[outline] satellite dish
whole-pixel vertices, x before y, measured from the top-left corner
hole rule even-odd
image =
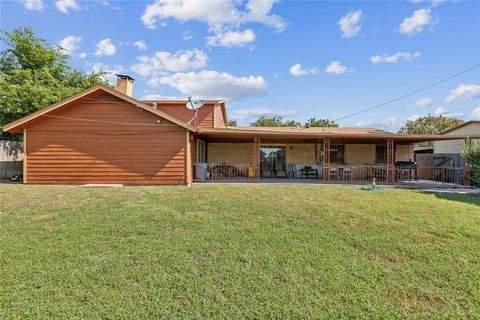
[[[192,97],[188,97],[188,101],[186,105],[187,108],[194,111],[200,108],[205,104],[205,100],[201,99],[192,99]]]
[[[193,122],[195,126],[198,126],[198,118],[197,120],[198,109],[202,107],[205,103],[205,100],[201,99],[192,99],[192,97],[188,97],[188,101],[186,105],[186,107],[194,112],[194,116],[192,117],[193,118],[186,123],[191,124]]]

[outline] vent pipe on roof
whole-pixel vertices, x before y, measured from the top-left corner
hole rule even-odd
[[[127,75],[116,74],[117,78],[116,90],[130,97],[132,97],[133,89],[133,85],[134,79]]]

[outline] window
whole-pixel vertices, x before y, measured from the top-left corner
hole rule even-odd
[[[197,143],[197,162],[206,162],[206,144],[204,141],[198,140]]]
[[[332,144],[330,148],[330,163],[337,164],[344,164],[344,145],[334,145]]]
[[[376,153],[375,162],[379,164],[384,164],[386,163],[387,153],[387,146],[385,145],[376,145]]]

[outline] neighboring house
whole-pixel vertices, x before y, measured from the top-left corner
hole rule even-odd
[[[187,101],[139,101],[131,97],[133,81],[131,77],[119,75],[116,91],[103,85],[96,85],[82,92],[5,126],[4,131],[24,134],[24,183],[58,184],[116,183],[121,184],[189,184],[196,178],[203,180],[210,177],[297,177],[311,174],[325,181],[342,179],[348,181],[375,177],[384,182],[393,183],[396,179],[395,162],[400,160],[407,161],[413,158],[413,143],[424,141],[444,140],[452,139],[449,135],[429,136],[397,135],[389,132],[370,128],[298,128],[226,127],[227,114],[224,100],[209,100],[198,112],[197,121],[192,122],[193,112],[186,107]],[[195,162],[208,163],[196,166]]]
[[[476,137],[480,136],[480,120],[473,120],[464,122],[452,128],[446,130],[439,134],[443,136],[454,137],[458,136],[462,138],[459,139],[442,141],[433,141],[433,153],[439,153],[462,154],[465,144],[465,137]]]
[[[456,126],[443,131],[438,135],[447,136],[453,140],[429,141],[415,144],[414,148],[414,152],[417,154],[429,153],[438,154],[462,154],[465,144],[465,139],[471,137],[476,137],[480,136],[480,120],[471,120],[462,123]],[[454,139],[457,135],[461,139]]]
[[[462,155],[465,145],[466,138],[474,138],[480,136],[480,121],[473,120],[461,123],[461,124],[446,130],[440,133],[439,136],[448,137],[452,140],[429,141],[415,144],[414,148],[415,160],[421,165],[439,167],[449,167],[464,166],[465,162]]]

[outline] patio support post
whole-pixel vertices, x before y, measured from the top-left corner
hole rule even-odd
[[[393,139],[388,139],[387,142],[387,183],[392,185],[395,181],[395,152],[394,143]]]
[[[193,178],[192,171],[192,167],[191,146],[191,138],[190,131],[186,130],[185,145],[185,183],[188,187],[192,185]]]
[[[253,159],[254,177],[255,175],[254,179],[259,179],[260,175],[260,138],[258,137],[254,137],[253,152]]]
[[[23,183],[26,184],[27,182],[27,130],[28,129],[24,128],[23,133],[23,152],[24,156],[23,161]]]
[[[324,172],[323,179],[326,183],[330,182],[330,138],[324,138],[323,145],[323,166]]]

